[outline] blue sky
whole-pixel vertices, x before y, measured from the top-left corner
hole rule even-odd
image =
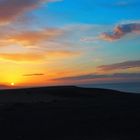
[[[123,0],[107,0],[109,1],[103,0],[74,0],[73,2],[69,0],[63,0],[65,1],[55,3],[51,3],[36,12],[41,19],[42,17],[45,24],[45,20],[51,26],[59,26],[63,25],[76,23],[93,24],[115,24],[121,21],[128,20],[139,20],[139,12],[140,4],[139,0],[127,0],[121,1]],[[45,18],[45,19],[43,18],[44,16]]]

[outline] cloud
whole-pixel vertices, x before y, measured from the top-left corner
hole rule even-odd
[[[113,32],[111,33],[106,32],[101,34],[99,38],[102,40],[109,41],[114,41],[120,39],[126,35],[130,33],[140,33],[140,23],[128,23],[130,24],[125,24],[119,25],[115,27]]]
[[[132,80],[136,81],[134,80],[138,81],[136,80],[140,81],[140,73],[116,73],[114,74],[91,74],[76,76],[68,77],[64,77],[55,79],[53,80],[60,81],[80,81],[78,82],[83,81],[94,81],[96,82],[101,81],[105,82],[103,81],[107,82],[110,81],[125,80],[123,81],[127,80],[125,81],[129,80],[132,81]]]
[[[75,76],[69,77],[65,77],[54,79],[55,80],[84,80],[98,78],[102,78],[106,76],[104,75],[99,75],[90,74],[86,75]]]
[[[75,56],[79,56],[83,53],[80,51],[71,51],[65,50],[67,51],[63,50],[61,51],[49,51],[46,55],[48,58],[57,59],[65,58],[70,57],[71,58]]]
[[[88,42],[86,43],[91,42],[97,42],[98,39],[99,41],[99,37],[83,37],[85,38],[81,38],[80,41],[83,42]]]
[[[112,64],[108,65],[103,65],[98,67],[97,69],[101,70],[102,71],[110,71],[123,69],[127,69],[131,68],[140,67],[140,60],[135,60],[137,61],[127,61],[119,63]]]
[[[43,62],[47,61],[46,62],[53,59],[54,61],[54,59],[57,60],[67,58],[71,58],[81,55],[81,52],[72,51],[64,50],[62,51],[50,51],[46,52],[34,53],[0,53],[0,59],[3,60],[9,61],[20,62],[35,62],[39,61]]]
[[[45,56],[41,54],[31,53],[0,53],[0,59],[5,60],[7,60],[19,62],[24,61],[22,62],[27,62],[30,61],[28,62],[33,61],[39,61],[45,58]]]
[[[106,30],[111,30],[109,29],[113,27],[110,25],[106,26],[108,25],[100,25],[96,26],[95,30],[94,28],[90,28],[90,30],[85,30],[85,35],[81,32],[80,36],[81,35],[83,35],[83,36],[84,37],[80,37],[80,41],[82,42],[89,43],[97,43],[102,40],[106,41],[110,41],[110,42],[118,40],[129,34],[138,35],[140,34],[140,21],[138,20],[134,20],[136,21],[125,21],[116,26],[112,32],[104,32],[106,28]],[[91,27],[95,27],[93,26],[95,25],[91,26]]]
[[[56,0],[0,0],[0,24],[5,24],[15,20],[18,17],[31,10],[35,9],[41,5],[45,3],[58,1]]]
[[[121,63],[117,63],[108,65],[104,65],[97,67],[96,71],[92,74],[92,73],[80,75],[73,76],[67,77],[62,77],[54,79],[52,80],[58,81],[62,81],[64,82],[65,81],[74,83],[72,82],[110,82],[113,81],[111,82],[119,81],[117,82],[122,81],[140,81],[140,73],[136,72],[138,73],[134,72],[130,73],[126,72],[120,73],[122,72],[117,73],[119,72],[115,72],[112,74],[113,73],[108,73],[108,71],[113,71],[123,69],[121,70],[126,69],[140,67],[140,60],[135,60],[137,61],[126,61]]]
[[[0,28],[0,37],[1,35],[0,41],[0,45],[1,49],[3,47],[16,46],[28,48],[43,48],[41,49],[48,47],[58,47],[60,48],[64,46],[65,47],[70,46],[70,43],[64,40],[63,36],[65,36],[65,31],[63,29],[55,28],[45,28],[33,30],[31,29],[27,29],[8,27],[2,27],[4,28]]]
[[[30,76],[28,77],[35,76],[42,76],[46,74],[40,73],[34,73],[32,74],[26,74],[22,76],[28,76],[26,77]]]
[[[44,29],[36,31],[26,31],[14,33],[14,34],[7,37],[6,40],[7,40],[12,43],[15,43],[23,45],[21,46],[30,47],[35,47],[39,46],[39,43],[43,42],[47,42],[47,41],[55,39],[55,38],[60,36],[64,33],[63,32],[62,30],[50,28],[51,29],[47,28],[49,29]]]

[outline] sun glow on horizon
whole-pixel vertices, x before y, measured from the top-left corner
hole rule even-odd
[[[14,84],[12,81],[11,86],[15,86],[15,82]]]

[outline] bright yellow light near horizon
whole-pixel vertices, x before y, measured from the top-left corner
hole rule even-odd
[[[14,86],[16,84],[12,82],[11,85],[12,86]]]
[[[11,72],[3,74],[3,78],[1,80],[2,83],[6,85],[15,86],[15,82],[16,84],[16,85],[21,83],[22,81],[22,76],[19,76],[21,75],[15,72],[14,74],[14,72],[12,73],[13,72],[9,73]]]

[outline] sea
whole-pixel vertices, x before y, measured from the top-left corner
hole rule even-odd
[[[127,83],[109,83],[101,84],[103,83],[99,84],[88,84],[78,85],[82,87],[93,88],[99,88],[110,89],[120,91],[134,93],[140,93],[140,82],[136,82],[130,83],[131,82]]]

